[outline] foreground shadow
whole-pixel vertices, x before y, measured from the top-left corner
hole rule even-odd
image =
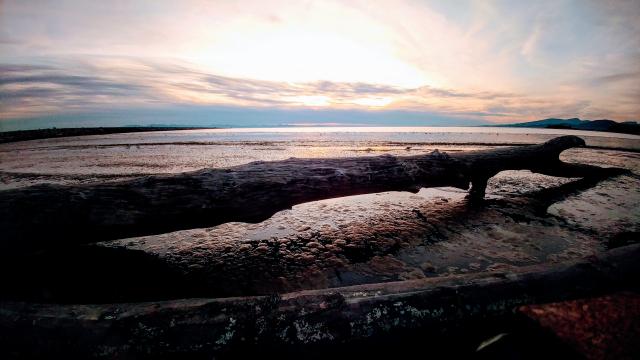
[[[194,297],[247,296],[282,292],[319,287],[307,283],[291,287],[283,286],[282,278],[294,272],[304,271],[290,264],[280,256],[265,256],[242,252],[234,253],[239,258],[228,258],[218,267],[192,272],[177,268],[158,256],[142,251],[91,245],[76,245],[19,256],[4,256],[0,265],[4,285],[0,289],[0,299],[36,302],[65,303],[103,303],[132,302]],[[471,217],[477,219],[482,217],[488,206],[513,209],[521,207],[539,214],[545,214],[548,207],[554,203],[595,186],[603,178],[588,178],[575,181],[556,187],[542,190],[508,199],[463,202],[459,208],[442,216],[441,220],[445,222],[463,222]],[[395,244],[388,247],[383,254],[367,248],[353,248],[343,254],[351,264],[363,263],[378,255],[395,255],[401,248]],[[229,262],[252,264],[242,273],[237,273]],[[325,271],[339,273],[338,269],[332,269],[330,264],[326,264]]]

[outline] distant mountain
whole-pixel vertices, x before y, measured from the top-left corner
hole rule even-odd
[[[565,119],[549,118],[548,119],[519,123],[503,125],[498,126],[513,127],[546,128],[584,130],[624,133],[640,135],[640,124],[634,121],[622,122],[618,122],[611,120],[604,119],[600,120],[582,120],[578,118]]]

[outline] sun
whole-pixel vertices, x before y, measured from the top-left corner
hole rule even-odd
[[[375,25],[333,29],[324,22],[322,28],[312,23],[289,22],[275,25],[251,22],[229,27],[224,33],[212,38],[211,42],[204,43],[185,54],[190,61],[208,67],[212,72],[234,77],[297,83],[319,81],[346,82],[358,82],[389,85],[407,88],[419,87],[431,83],[423,72],[399,56],[385,29]]]

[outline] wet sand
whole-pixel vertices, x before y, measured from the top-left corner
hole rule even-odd
[[[603,252],[619,241],[638,237],[640,226],[640,180],[636,177],[623,176],[594,185],[577,180],[562,179],[522,172],[505,172],[490,181],[487,202],[482,206],[472,206],[465,197],[466,193],[452,188],[423,189],[417,194],[391,192],[320,201],[296,206],[291,210],[281,212],[259,224],[230,223],[211,228],[180,231],[173,233],[105,242],[97,245],[143,251],[157,256],[187,279],[197,281],[204,296],[238,296],[414,279],[491,271],[516,271],[517,267],[574,260]]]

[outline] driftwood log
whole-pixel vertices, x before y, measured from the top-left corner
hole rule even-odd
[[[488,178],[504,170],[525,170],[548,175],[564,177],[604,177],[623,173],[627,170],[561,162],[559,155],[563,150],[586,145],[583,140],[575,136],[563,136],[538,145],[503,148],[494,150],[447,154],[436,151],[430,154],[404,157],[390,156],[314,159],[292,159],[270,162],[260,161],[224,169],[206,169],[173,175],[151,176],[126,181],[93,185],[64,186],[60,185],[38,185],[22,189],[0,191],[0,231],[2,235],[0,251],[6,254],[62,246],[161,233],[184,229],[213,226],[228,222],[261,222],[277,212],[305,202],[352,195],[389,191],[403,191],[418,192],[420,188],[450,186],[470,190],[470,197],[476,200],[483,199]]]

